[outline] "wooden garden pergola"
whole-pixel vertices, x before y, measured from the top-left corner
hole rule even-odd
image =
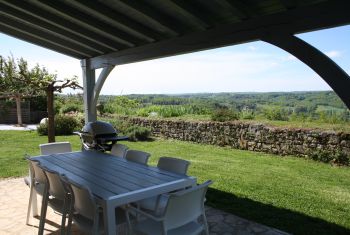
[[[54,1],[40,0],[0,0],[0,32],[13,36],[18,38],[81,60],[83,73],[85,121],[96,121],[96,105],[99,94],[104,82],[115,66],[130,63],[248,42],[252,41],[261,40],[276,46],[292,54],[320,75],[338,95],[350,109],[350,78],[348,74],[328,57],[313,46],[298,38],[295,34],[327,28],[350,24],[350,1],[344,0],[193,0],[88,0],[84,1],[76,0],[58,0]],[[103,69],[98,78],[95,77],[95,69]]]

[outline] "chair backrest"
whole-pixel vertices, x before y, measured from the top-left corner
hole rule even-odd
[[[146,152],[135,150],[128,150],[125,157],[127,160],[135,162],[140,164],[147,165],[148,160],[150,156],[150,154]]]
[[[59,153],[71,152],[72,151],[71,144],[68,142],[56,142],[54,143],[41,144],[39,145],[42,156],[43,155],[45,155]]]
[[[111,154],[115,156],[122,157],[124,158],[128,149],[129,148],[125,145],[116,143],[116,144],[113,145],[111,149]]]
[[[213,182],[209,180],[209,181],[197,186],[170,194],[167,205],[165,209],[164,216],[165,217],[164,224],[167,229],[168,230],[179,227],[197,219],[201,214],[205,213],[204,204],[205,195],[208,187]]]
[[[188,168],[190,164],[190,162],[188,161],[176,158],[168,157],[161,157],[158,162],[157,167],[164,170],[179,174],[186,175],[187,173]]]
[[[34,183],[45,184],[47,183],[47,179],[44,172],[40,166],[39,167],[40,163],[41,162],[28,158],[30,170],[31,172],[32,181],[33,179]]]
[[[91,220],[94,220],[96,213],[97,206],[96,203],[95,199],[91,192],[89,188],[85,186],[79,184],[64,177],[64,181],[69,184],[69,188],[70,187],[73,194],[74,208],[75,212]]]
[[[50,195],[60,200],[64,200],[66,193],[65,187],[64,186],[61,180],[60,174],[58,172],[50,170],[46,168],[41,166],[47,178],[49,189],[48,187],[49,193]]]

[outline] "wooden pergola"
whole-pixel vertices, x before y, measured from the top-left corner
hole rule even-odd
[[[328,57],[313,46],[298,38],[295,34],[327,28],[350,24],[350,1],[346,0],[163,0],[84,0],[57,0],[53,1],[41,0],[0,0],[0,31],[12,36],[81,60],[83,73],[85,121],[96,121],[96,105],[99,94],[105,80],[116,65],[124,64],[181,54],[259,40],[272,44],[292,54],[307,65],[323,78],[350,109],[350,78],[348,74]],[[95,69],[103,69],[98,78],[95,78]]]

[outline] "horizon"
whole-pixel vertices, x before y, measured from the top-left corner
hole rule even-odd
[[[110,74],[101,90],[101,95],[157,94],[170,94],[219,93],[254,93],[277,92],[324,91],[332,90],[325,81],[306,65],[285,51],[261,41],[247,43],[180,55],[117,66]],[[50,73],[57,73],[59,79],[66,77],[78,76],[80,85],[82,83],[80,61],[76,59],[45,49],[0,33],[0,40],[2,44],[0,48],[0,55],[7,56],[13,54],[16,59],[22,57],[27,60],[30,66],[34,66],[36,63],[47,68]],[[300,34],[296,36],[304,40],[320,50],[350,74],[350,26],[339,27]],[[69,89],[65,89],[64,94],[76,93]],[[100,70],[96,72],[96,79]]]
[[[111,94],[113,95],[107,94],[100,94],[100,96],[123,96],[142,95],[164,95],[168,96],[177,95],[188,95],[207,94],[257,94],[276,93],[311,93],[328,92],[332,92],[336,94],[333,90],[311,90],[309,91],[305,90],[301,90],[299,91],[272,91],[262,92],[258,91],[246,92],[207,92],[187,93],[153,93],[143,94],[139,93],[125,94],[120,95],[116,94]],[[59,93],[59,95],[80,95],[84,93]]]

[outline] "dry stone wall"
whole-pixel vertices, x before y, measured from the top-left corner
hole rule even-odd
[[[183,121],[175,121],[154,119],[138,118],[130,118],[129,121],[133,124],[150,128],[153,134],[161,137],[193,142],[223,146],[230,146],[234,148],[284,155],[293,155],[304,156],[316,151],[326,151],[331,153],[335,153],[340,151],[346,154],[350,154],[350,133],[334,132],[330,132],[315,130],[287,128],[281,128],[271,127],[260,124],[253,124],[238,122],[205,122]]]

